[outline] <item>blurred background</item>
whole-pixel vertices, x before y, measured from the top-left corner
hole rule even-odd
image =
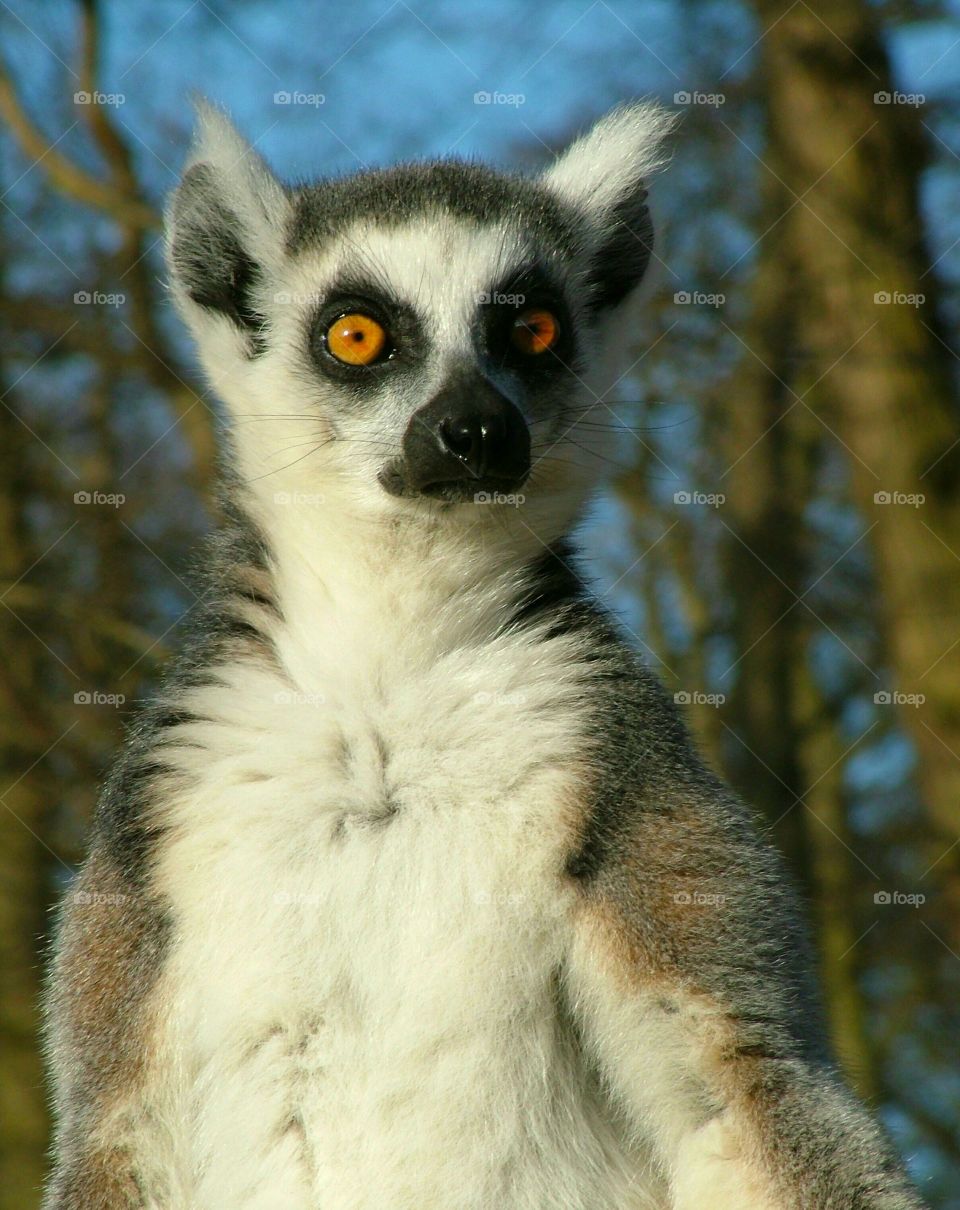
[[[226,105],[255,146],[288,178],[344,173],[402,158],[458,154],[536,170],[578,129],[621,99],[653,94],[681,114],[670,169],[655,186],[659,239],[655,289],[637,322],[633,365],[609,402],[624,435],[611,483],[583,527],[593,585],[688,712],[708,756],[763,814],[809,900],[834,1039],[852,1083],[882,1116],[932,1207],[960,1207],[960,403],[957,338],[960,297],[960,4],[893,0],[554,0],[547,6],[496,0],[352,0],[157,0],[149,5],[69,0],[0,2],[0,319],[0,643],[0,1210],[36,1207],[48,1132],[36,1013],[51,906],[75,872],[103,771],[196,600],[188,578],[192,548],[215,520],[211,494],[218,403],[206,392],[164,290],[159,216],[189,141],[191,89]]]

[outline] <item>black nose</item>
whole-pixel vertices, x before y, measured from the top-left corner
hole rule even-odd
[[[510,439],[504,412],[500,410],[491,410],[482,413],[471,411],[461,412],[442,416],[437,427],[437,435],[441,446],[462,464],[463,468],[472,476],[480,479],[487,471],[488,465],[496,467],[509,456],[508,443]]]
[[[403,456],[382,480],[386,488],[398,494],[425,495],[454,502],[463,502],[494,493],[509,493],[522,486],[530,470],[530,435],[519,409],[478,372],[452,381],[412,417],[403,439]]]

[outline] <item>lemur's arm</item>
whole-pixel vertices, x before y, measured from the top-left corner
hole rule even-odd
[[[651,1141],[669,1181],[675,1210],[905,1210],[921,1206],[880,1130],[840,1080],[819,1039],[819,1010],[811,993],[803,930],[776,858],[759,839],[742,806],[706,774],[675,771],[657,789],[605,811],[569,868],[580,887],[565,983],[587,1055],[639,1134]]]
[[[162,1205],[145,1185],[141,1142],[148,1127],[144,1091],[149,1066],[151,1021],[150,996],[160,962],[163,943],[163,919],[102,849],[92,852],[65,902],[58,935],[48,1008],[47,1047],[54,1081],[56,1118],[55,1167],[44,1200],[45,1210],[144,1210]]]

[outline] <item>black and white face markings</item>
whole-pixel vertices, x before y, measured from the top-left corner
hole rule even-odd
[[[520,491],[568,519],[608,466],[597,447],[609,441],[602,422],[578,432],[605,387],[599,380],[611,352],[608,323],[645,275],[653,241],[643,181],[651,156],[626,136],[638,116],[613,120],[606,176],[596,178],[596,152],[577,144],[540,177],[531,179],[473,164],[444,162],[409,165],[291,188],[281,185],[219,115],[205,110],[197,150],[171,205],[168,248],[175,295],[195,331],[207,370],[244,424],[255,414],[259,423],[239,457],[241,477],[274,476],[286,450],[299,458],[315,436],[316,456],[307,454],[315,482],[298,477],[299,492],[321,491],[326,468],[374,510],[397,509],[412,517],[410,501],[468,504]]]
[[[550,419],[576,376],[577,342],[572,311],[560,280],[537,261],[529,261],[489,281],[473,297],[473,306],[454,318],[463,328],[452,356],[448,356],[449,328],[408,298],[373,277],[344,276],[335,280],[306,319],[304,340],[317,373],[342,388],[343,407],[354,409],[373,406],[385,392],[405,388],[416,391],[432,362],[447,366],[435,388],[407,420],[398,454],[382,467],[378,480],[389,494],[408,497],[425,496],[449,502],[465,502],[481,492],[514,491],[524,485],[531,467],[531,422]]]

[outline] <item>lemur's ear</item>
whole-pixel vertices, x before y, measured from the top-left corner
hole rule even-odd
[[[291,204],[282,186],[223,113],[204,101],[197,102],[198,121],[194,142],[181,182],[170,200],[166,215],[167,257],[178,301],[189,313],[194,303],[205,317],[227,318],[237,330],[256,339],[263,322],[255,298],[266,268],[281,256],[284,225]],[[188,318],[201,318],[194,311]]]
[[[662,143],[675,121],[674,116],[657,104],[648,102],[618,107],[599,121],[592,129],[574,142],[543,175],[543,184],[581,212],[588,226],[585,244],[594,289],[593,304],[596,308],[615,306],[643,279],[653,248],[653,228],[647,204],[646,178],[664,162]]]

